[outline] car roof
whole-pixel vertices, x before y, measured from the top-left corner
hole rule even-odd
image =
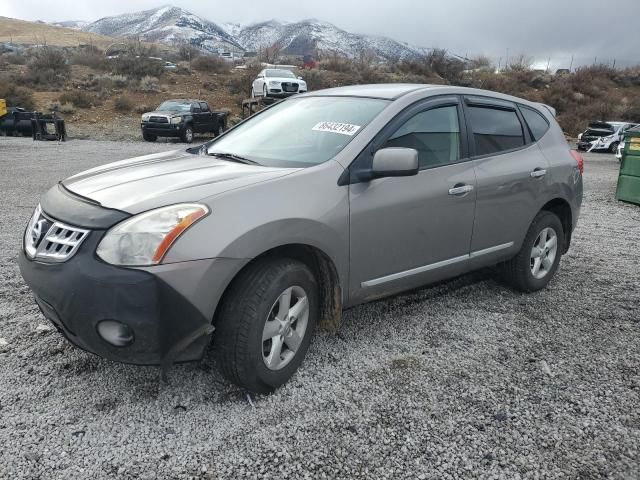
[[[494,99],[518,103],[532,107],[537,110],[546,109],[551,115],[555,117],[556,113],[555,109],[545,104],[529,101],[525,99],[492,91],[465,87],[429,84],[379,84],[359,85],[339,87],[321,90],[303,94],[305,96],[345,96],[371,98],[376,98],[388,100],[396,100],[411,93],[420,91],[425,92],[433,91],[434,94],[441,95],[460,95],[489,97]]]
[[[207,103],[203,100],[189,99],[169,99],[165,100],[161,103],[168,102],[187,103],[195,103],[193,102]]]

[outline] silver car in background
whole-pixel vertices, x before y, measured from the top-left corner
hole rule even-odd
[[[18,264],[44,315],[75,345],[107,358],[130,363],[169,366],[174,362],[200,359],[211,340],[219,368],[228,379],[253,392],[269,392],[286,382],[302,363],[317,324],[337,327],[345,308],[494,265],[511,287],[524,292],[539,291],[550,282],[569,247],[582,202],[582,157],[570,149],[549,107],[506,95],[460,87],[394,84],[336,88],[297,96],[271,106],[203,146],[112,163],[76,175],[57,184],[43,196],[26,229]]]

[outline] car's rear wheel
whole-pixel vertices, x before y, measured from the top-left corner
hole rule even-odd
[[[157,140],[157,136],[155,135],[150,134],[146,133],[143,133],[143,139],[148,142],[154,142]]]
[[[561,221],[554,213],[547,211],[541,211],[534,219],[529,229],[519,252],[514,258],[502,265],[503,275],[508,284],[518,290],[526,292],[531,292],[539,290],[545,287],[556,273],[564,248],[564,231]]]
[[[278,258],[262,260],[250,267],[237,278],[226,295],[215,325],[214,350],[218,365],[224,376],[232,382],[256,393],[268,393],[285,383],[295,372],[302,362],[310,343],[319,312],[318,286],[312,273],[307,266],[295,260]]]
[[[193,139],[193,128],[189,125],[187,126],[186,126],[182,134],[181,138],[183,142],[188,143],[192,143]]]

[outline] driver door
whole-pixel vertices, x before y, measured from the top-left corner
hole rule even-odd
[[[416,104],[394,119],[356,160],[350,168],[352,177],[349,194],[350,202],[350,300],[355,303],[419,286],[464,272],[469,257],[476,199],[476,178],[473,165],[468,156],[462,110],[457,97],[441,97]],[[377,179],[360,182],[353,178],[357,171],[369,169],[375,150],[387,147],[401,147],[417,149],[419,156],[419,172],[416,176]]]

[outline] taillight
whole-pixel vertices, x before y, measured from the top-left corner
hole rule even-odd
[[[579,152],[575,150],[571,150],[570,152],[572,156],[576,162],[580,173],[582,176],[584,169],[584,160],[582,156]]]

